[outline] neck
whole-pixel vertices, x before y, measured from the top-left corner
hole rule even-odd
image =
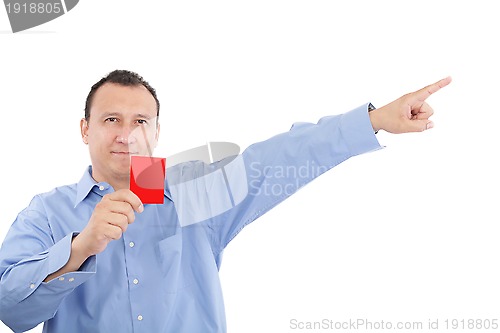
[[[115,191],[122,189],[129,189],[130,183],[129,176],[117,177],[105,177],[101,175],[93,170],[92,173],[92,178],[97,182],[106,182],[112,186]]]
[[[130,183],[128,179],[125,181],[115,181],[109,182],[109,183],[113,188],[115,191],[122,189],[129,189],[129,183]]]

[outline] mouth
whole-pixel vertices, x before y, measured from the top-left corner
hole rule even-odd
[[[112,151],[111,153],[112,155],[121,156],[125,156],[136,155],[139,153],[137,152],[121,151]]]

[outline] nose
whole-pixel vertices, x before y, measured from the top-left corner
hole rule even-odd
[[[125,144],[131,144],[136,143],[137,139],[136,138],[136,134],[132,128],[133,127],[123,126],[119,132],[117,133],[115,141],[118,143]]]

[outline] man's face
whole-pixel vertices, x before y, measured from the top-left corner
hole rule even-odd
[[[154,98],[144,86],[124,86],[112,83],[105,83],[94,94],[90,112],[90,117],[88,122],[83,118],[81,122],[81,129],[83,141],[88,144],[92,163],[92,176],[97,181],[104,181],[111,183],[128,181],[130,169],[130,155],[152,155],[152,151],[156,145],[159,133],[159,124],[157,124],[157,106]]]

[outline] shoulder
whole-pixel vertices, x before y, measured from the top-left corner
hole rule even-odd
[[[210,172],[211,166],[199,160],[194,160],[177,164],[171,167],[166,170],[167,180],[170,185],[174,185],[191,180],[204,176],[206,173]]]
[[[73,205],[76,197],[77,189],[77,184],[64,185],[56,187],[49,191],[37,194],[33,197],[29,205],[26,209],[27,210],[45,211],[49,207],[57,209],[57,206],[61,206],[71,202]]]

